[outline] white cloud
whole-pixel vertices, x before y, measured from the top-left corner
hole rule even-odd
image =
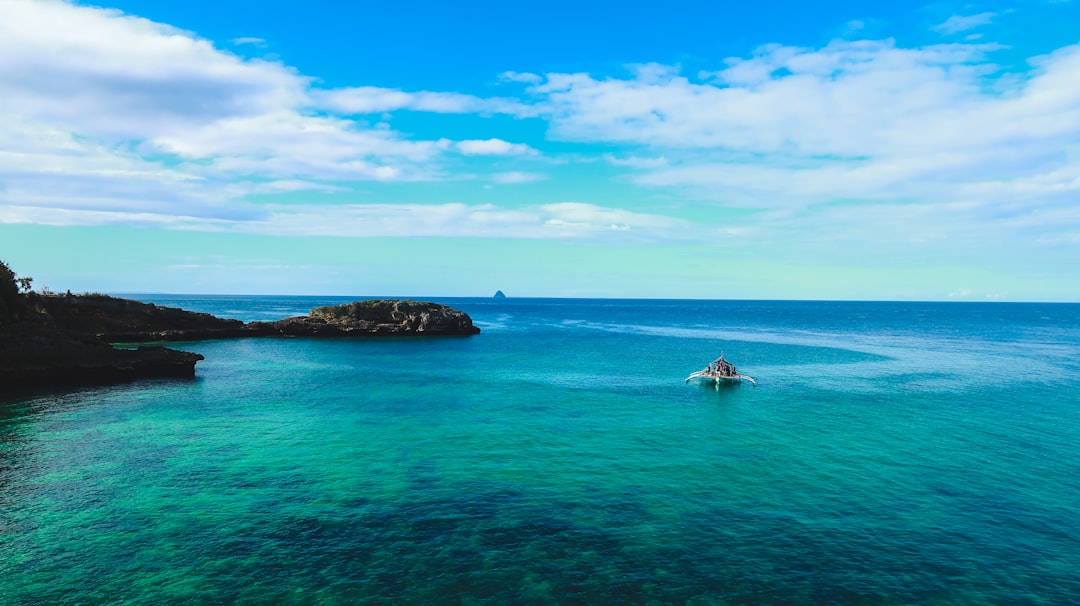
[[[234,229],[280,235],[312,235],[377,237],[396,236],[516,238],[546,239],[553,238],[607,237],[623,238],[628,236],[612,233],[634,231],[645,237],[664,234],[684,225],[682,221],[674,218],[578,203],[568,202],[516,209],[492,205],[440,204],[436,205],[384,204],[302,207],[273,207],[266,220],[239,222]]]
[[[667,160],[664,156],[652,157],[640,157],[636,156],[618,157],[613,154],[606,154],[603,158],[613,165],[628,167],[638,169],[658,169],[669,165]]]
[[[343,114],[365,114],[407,110],[451,114],[473,113],[488,114],[509,114],[522,117],[536,115],[536,110],[516,100],[501,98],[483,98],[459,93],[426,91],[408,92],[397,89],[365,86],[312,91],[312,96],[320,107]]]
[[[75,5],[55,0],[0,0],[0,180],[0,203],[39,209],[51,207],[60,215],[98,221],[91,212],[126,213],[142,222],[144,213],[229,217],[246,194],[334,188],[333,182],[433,180],[446,177],[444,163],[452,151],[468,155],[526,155],[536,153],[530,146],[496,140],[414,140],[382,124],[374,126],[324,112],[323,101],[360,104],[381,112],[404,108],[435,112],[521,112],[524,104],[498,99],[485,99],[452,93],[406,93],[373,87],[324,91],[312,89],[312,79],[279,62],[240,58],[191,33],[114,10]],[[237,38],[233,44],[258,44],[257,38]]]
[[[256,115],[283,107],[303,105],[308,80],[279,64],[261,61],[246,61],[216,49],[210,43],[174,28],[110,10],[74,6],[56,1],[1,0],[0,8],[5,16],[0,22],[0,109],[6,116],[45,121],[67,129],[116,140],[182,130],[221,118]]]
[[[56,209],[61,212],[95,210],[106,212],[157,213],[174,212],[196,216],[230,216],[236,212],[225,204],[226,196],[214,188],[208,188],[206,179],[197,175],[143,159],[131,151],[121,150],[79,137],[46,124],[31,122],[9,122],[0,120],[0,172],[0,205]]]
[[[236,38],[233,38],[230,42],[235,45],[251,45],[260,47],[265,46],[266,42],[264,39],[256,37],[240,37]]]
[[[0,222],[60,225],[83,225],[134,224],[184,230],[217,231],[285,236],[382,237],[459,237],[540,239],[595,238],[624,238],[684,237],[689,226],[680,219],[588,204],[568,202],[522,208],[507,208],[489,204],[471,205],[458,203],[430,204],[266,205],[251,209],[249,214],[233,218],[185,216],[170,213],[140,212],[132,209],[106,210],[87,209],[63,210],[47,207],[0,205]]]
[[[1043,187],[1073,190],[1075,183],[1064,175],[1074,173],[1078,158],[1065,153],[1080,137],[1080,46],[1069,47],[1034,61],[1032,70],[1018,77],[997,79],[997,88],[990,87],[996,68],[986,59],[993,46],[955,44],[903,50],[890,41],[836,41],[818,50],[777,46],[763,47],[750,59],[733,59],[708,82],[693,82],[671,70],[652,68],[627,79],[597,79],[585,74],[551,74],[532,91],[543,96],[551,114],[551,135],[564,140],[627,145],[650,150],[648,155],[665,161],[613,160],[636,170],[633,179],[642,184],[669,187],[688,186],[700,195],[750,206],[800,206],[840,198],[902,199],[907,198],[954,199],[973,185],[1038,180]]]
[[[616,142],[685,149],[734,149],[761,153],[805,150],[817,154],[862,154],[869,145],[893,145],[896,134],[890,127],[925,117],[929,111],[947,115],[953,102],[978,93],[978,79],[988,67],[978,64],[988,48],[968,45],[947,45],[918,50],[899,49],[891,41],[837,41],[820,50],[773,46],[762,49],[752,59],[730,60],[728,68],[714,74],[715,82],[695,83],[671,70],[653,69],[634,78],[597,80],[586,74],[550,74],[545,83],[532,89],[545,97],[554,135],[563,140]]]
[[[192,177],[227,180],[252,176],[286,178],[300,177],[383,180],[432,178],[430,162],[440,151],[435,142],[409,141],[387,129],[370,129],[345,119],[314,115],[310,112],[309,79],[278,63],[238,58],[187,32],[117,12],[50,1],[0,0],[0,92],[0,120],[9,124],[32,124],[37,132],[62,133],[78,146],[93,146],[99,162],[105,154],[143,174],[160,169],[160,162],[167,160],[196,163],[176,166],[170,172],[186,172]],[[44,163],[72,164],[79,156],[57,149]],[[8,138],[2,142],[6,150],[24,149],[25,141]],[[143,160],[155,156],[164,160]]]
[[[558,158],[579,164],[604,159],[631,183],[659,189],[677,208],[681,198],[702,199],[755,209],[755,213],[723,221],[724,236],[780,234],[789,226],[811,225],[830,237],[847,238],[876,218],[887,217],[914,242],[1016,230],[1036,244],[1075,246],[1080,230],[1080,147],[1080,44],[1034,59],[1028,68],[1007,74],[992,62],[997,45],[962,43],[905,48],[890,40],[836,40],[819,49],[766,44],[749,56],[731,58],[691,78],[672,65],[633,65],[628,76],[600,78],[586,73],[502,73],[501,80],[525,84],[521,99],[362,86],[318,90],[310,78],[279,62],[244,59],[188,32],[121,13],[51,0],[0,0],[0,221],[87,222],[91,224],[127,221],[176,227],[280,233],[430,234],[437,232],[535,237],[682,232],[669,218],[586,205],[538,206],[523,210],[473,205],[406,206],[399,212],[391,205],[276,207],[244,203],[245,195],[340,190],[357,181],[416,181],[450,178],[454,162],[463,163],[487,183],[518,184],[549,178],[546,174],[517,169],[539,153],[535,147],[498,138],[418,139],[390,128],[395,110],[546,119],[549,139],[585,144]],[[985,13],[950,19],[937,28],[946,33],[967,32],[996,16]],[[475,168],[487,155],[510,164],[489,175]],[[871,211],[828,205],[856,200]]]
[[[970,30],[990,23],[997,14],[992,12],[984,12],[979,14],[967,15],[954,15],[950,17],[944,22],[933,27],[933,30],[946,34],[953,34]]]
[[[617,231],[626,231],[643,229],[650,231],[663,231],[688,227],[685,221],[660,215],[639,213],[621,209],[608,208],[584,203],[566,202],[546,205],[540,208],[552,216],[545,223],[549,225],[559,225],[562,229],[592,231],[598,229]]]
[[[293,179],[277,180],[261,183],[257,183],[239,188],[238,194],[272,194],[289,192],[310,191],[335,192],[347,191],[342,187],[316,182]]]
[[[1015,242],[1017,246],[1062,251],[1080,240],[1080,147],[1080,44],[1032,59],[1027,70],[1006,74],[990,61],[998,46],[991,44],[953,44],[901,49],[892,41],[835,41],[819,49],[769,45],[749,57],[728,59],[725,68],[690,80],[673,67],[649,66],[622,78],[598,78],[588,74],[549,74],[529,91],[543,102],[553,139],[620,147],[623,151],[605,156],[610,164],[626,169],[628,181],[683,199],[711,200],[723,206],[757,209],[749,214],[706,213],[703,220],[733,220],[733,233],[754,234],[754,243],[771,242],[779,249],[820,239],[822,248],[837,251],[837,242],[857,242],[859,249],[893,256],[909,254],[909,248],[935,247],[926,262],[936,263],[951,251],[981,250],[983,255],[999,256],[986,242]]]
[[[493,174],[491,178],[495,183],[504,184],[519,184],[530,183],[546,179],[546,175],[540,173],[517,171],[510,171]]]
[[[440,152],[438,142],[412,142],[403,140],[391,131],[374,129],[358,129],[349,121],[328,117],[306,116],[286,110],[257,116],[223,119],[209,125],[178,134],[153,138],[150,142],[156,149],[188,159],[207,159],[212,167],[224,172],[242,175],[283,176],[310,176],[318,178],[343,179],[407,180],[426,178],[420,166]]]
[[[457,149],[463,154],[468,155],[536,155],[536,150],[525,144],[516,144],[495,138],[484,140],[467,140],[461,141],[456,144]]]
[[[534,84],[541,82],[544,78],[537,74],[524,72],[506,71],[500,74],[500,79],[509,82],[516,82]]]
[[[410,93],[399,90],[376,87],[354,87],[350,88],[314,91],[314,94],[320,106],[342,113],[377,113],[394,111],[404,109],[423,109],[440,113],[470,113],[478,110],[482,103],[482,99],[467,95],[452,93],[422,92]]]

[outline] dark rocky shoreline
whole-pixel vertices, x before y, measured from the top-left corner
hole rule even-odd
[[[0,393],[15,388],[120,382],[149,377],[194,377],[196,362],[205,358],[200,354],[157,346],[113,347],[117,343],[176,342],[247,337],[287,336],[312,337],[436,336],[479,334],[469,315],[441,304],[403,300],[371,300],[313,309],[309,315],[292,317],[273,322],[245,322],[103,295],[47,295],[31,293],[19,295],[17,305],[9,305],[8,317],[0,320]]]

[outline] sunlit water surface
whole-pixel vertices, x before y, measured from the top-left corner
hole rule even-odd
[[[324,339],[262,338],[180,344],[206,356],[192,381],[147,381],[67,392],[0,396],[0,603],[599,603],[1072,604],[1080,597],[1080,305],[445,299],[471,315],[484,332],[465,338]],[[344,299],[145,296],[143,300],[247,320],[280,318]],[[682,382],[721,352],[759,382],[715,389]]]

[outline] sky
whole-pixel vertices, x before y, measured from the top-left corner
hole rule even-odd
[[[995,301],[1080,301],[1080,0],[937,2],[469,2],[213,2],[0,0],[0,258],[39,287],[77,292],[409,296],[583,297]]]

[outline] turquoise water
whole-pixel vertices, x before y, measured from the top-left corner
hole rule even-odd
[[[471,315],[484,332],[465,338],[345,340],[266,338],[181,344],[206,356],[192,381],[149,381],[61,393],[0,396],[0,603],[275,603],[1073,604],[1080,594],[1080,305],[445,299]],[[248,320],[281,318],[342,298],[145,297],[141,299]],[[714,389],[682,382],[721,352],[759,382]]]

